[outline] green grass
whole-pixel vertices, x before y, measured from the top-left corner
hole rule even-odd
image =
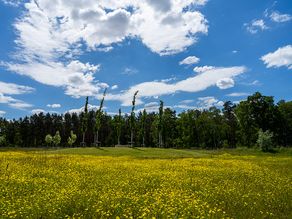
[[[224,154],[228,154],[236,156],[246,156],[269,157],[273,157],[292,156],[292,149],[285,149],[283,148],[279,149],[274,153],[262,153],[259,149],[249,148],[223,149],[214,150],[192,149],[173,149],[151,148],[144,148],[138,147],[134,148],[124,147],[102,147],[98,148],[90,147],[85,148],[70,148],[56,149],[52,148],[48,149],[32,149],[34,148],[26,149],[13,149],[16,150],[27,151],[40,153],[59,154],[82,155],[105,156],[129,156],[135,158],[162,158],[166,159],[181,158],[191,158],[208,157],[212,157]]]
[[[1,148],[0,153],[0,218],[146,218],[269,218],[292,218],[292,158],[290,149],[282,149],[277,153],[263,153],[258,150],[241,148],[230,150],[226,149],[218,150],[189,150],[146,148],[77,148],[55,149],[37,149]]]

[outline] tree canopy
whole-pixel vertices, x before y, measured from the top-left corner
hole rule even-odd
[[[136,116],[133,109],[130,115],[126,114],[122,115],[120,109],[117,115],[111,116],[104,112],[98,115],[100,125],[98,125],[99,136],[99,140],[103,146],[113,146],[117,144],[127,145],[129,141],[133,142],[134,146],[191,148],[195,147],[212,149],[226,147],[233,148],[239,146],[256,146],[259,137],[259,133],[269,133],[275,146],[292,146],[292,102],[281,101],[275,105],[273,97],[269,96],[265,96],[258,92],[236,105],[229,101],[225,102],[224,106],[220,109],[213,107],[204,110],[192,109],[177,114],[173,109],[163,107],[162,101],[158,113],[142,111]],[[18,119],[8,120],[0,117],[0,146],[36,147],[51,146],[55,145],[66,147],[80,145],[83,141],[88,146],[93,146],[96,129],[96,120],[97,112],[87,110],[88,100],[86,98],[85,111],[79,114],[75,113],[66,113],[63,115],[44,113],[35,114],[31,116]],[[135,105],[135,95],[133,101],[133,108]]]

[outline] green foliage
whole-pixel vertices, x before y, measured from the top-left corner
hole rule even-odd
[[[178,117],[176,125],[177,131],[180,135],[177,135],[175,145],[180,146],[184,148],[195,147],[199,147],[198,130],[197,121],[201,114],[201,111],[197,110],[188,110],[188,111],[180,113]]]
[[[59,145],[61,141],[61,137],[59,131],[56,131],[55,135],[53,137],[53,143],[56,147],[57,146]]]
[[[258,133],[258,136],[257,143],[263,152],[272,152],[273,150],[273,133],[268,130],[264,132],[260,129]]]
[[[165,108],[163,112],[162,126],[161,135],[161,146],[164,147],[170,148],[171,147],[181,147],[180,145],[176,145],[175,146],[174,141],[177,136],[176,122],[177,122],[176,112],[173,110],[169,108]]]
[[[246,101],[241,101],[235,110],[237,117],[239,121],[241,136],[242,144],[250,147],[254,145],[256,141],[257,137],[257,133],[259,129],[262,129],[263,131],[270,130],[273,132],[277,132],[276,127],[279,127],[278,120],[279,115],[278,110],[274,103],[273,97],[269,96],[263,96],[261,93],[257,92],[256,93],[248,97]]]
[[[6,141],[6,137],[7,136],[4,135],[0,136],[0,146],[6,146],[7,142]]]
[[[291,144],[292,142],[292,101],[288,102],[286,102],[282,100],[278,103],[279,113],[279,122],[277,125],[277,129],[276,133],[279,133],[278,137],[277,141],[278,140],[280,145],[287,146]]]
[[[18,147],[20,147],[23,143],[22,136],[20,132],[18,130],[15,134],[14,139],[14,145]]]
[[[224,119],[223,126],[225,136],[224,137],[225,139],[223,143],[223,147],[227,147],[234,148],[236,147],[236,140],[237,136],[236,132],[238,128],[238,124],[237,119],[235,114],[235,110],[236,106],[231,101],[227,101],[226,103],[225,101],[222,111],[224,116],[223,121]]]
[[[6,120],[0,117],[1,136],[5,136],[6,146],[33,147],[40,147],[47,145],[45,138],[48,133],[55,133],[59,129],[61,140],[58,146],[64,146],[68,145],[68,138],[71,137],[71,129],[77,136],[75,144],[84,146],[89,143],[96,142],[96,134],[98,129],[98,139],[101,145],[106,146],[113,146],[120,141],[120,144],[129,144],[130,137],[135,142],[135,146],[142,145],[146,147],[156,147],[159,145],[163,147],[194,148],[193,147],[213,149],[217,149],[222,147],[233,148],[240,146],[255,147],[257,142],[259,128],[264,131],[269,130],[273,133],[273,140],[275,145],[287,147],[292,146],[292,101],[281,101],[277,104],[274,104],[273,97],[268,96],[264,96],[258,92],[248,97],[245,101],[241,101],[237,106],[228,101],[224,105],[221,109],[213,107],[209,109],[199,110],[190,110],[184,111],[178,114],[174,111],[170,109],[163,109],[163,102],[160,102],[159,112],[153,113],[140,112],[136,117],[135,112],[135,108],[137,92],[133,96],[131,113],[123,115],[119,114],[114,116],[107,115],[105,111],[102,111],[103,101],[102,98],[99,110],[96,112],[92,110],[88,112],[88,97],[86,100],[83,112],[79,114],[70,112],[63,115],[44,113],[37,114],[17,120]],[[159,143],[159,133],[161,137],[163,144]]]
[[[69,136],[67,141],[70,147],[72,147],[72,146],[76,141],[77,139],[77,135],[75,134],[74,133],[71,129],[70,135],[71,136]]]
[[[51,145],[53,142],[53,138],[49,133],[47,136],[46,134],[45,141],[48,146],[52,146]]]

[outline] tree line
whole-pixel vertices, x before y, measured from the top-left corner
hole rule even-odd
[[[259,142],[258,138],[267,132],[271,138],[275,146],[283,146],[288,147],[292,145],[292,101],[287,102],[282,100],[275,104],[273,96],[265,96],[257,92],[238,104],[235,104],[230,101],[225,102],[221,109],[214,107],[208,109],[202,110],[195,109],[187,110],[177,114],[175,110],[168,108],[164,108],[163,101],[160,101],[160,106],[157,113],[144,110],[135,114],[135,100],[138,90],[134,95],[132,103],[132,110],[130,114],[123,115],[120,108],[117,115],[111,116],[102,110],[106,90],[97,111],[88,111],[87,107],[88,103],[88,98],[86,98],[86,102],[83,112],[79,113],[66,113],[63,115],[58,114],[42,113],[36,114],[15,120],[7,120],[4,118],[0,118],[0,146],[36,147],[53,146],[66,147],[89,146],[106,146],[125,145],[149,147],[180,148],[196,148],[215,149],[224,147],[227,148],[234,148],[240,146],[254,147]]]

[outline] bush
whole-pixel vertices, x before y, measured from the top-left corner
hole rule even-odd
[[[258,136],[257,143],[263,152],[271,152],[275,151],[273,149],[273,133],[268,130],[264,132],[260,129],[258,133]]]
[[[55,135],[53,137],[53,142],[55,146],[58,146],[59,145],[61,141],[61,137],[59,131],[57,131]]]
[[[47,136],[46,134],[45,141],[47,145],[47,146],[51,146],[51,145],[53,141],[53,137],[49,134]]]
[[[72,145],[76,142],[77,138],[76,134],[74,134],[73,130],[72,132],[71,130],[70,135],[67,141],[68,141],[69,146],[72,147]]]

